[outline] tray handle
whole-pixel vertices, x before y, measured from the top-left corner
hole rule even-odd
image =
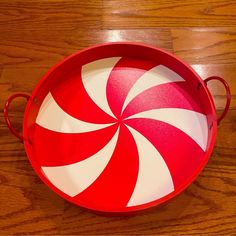
[[[231,98],[231,94],[229,86],[227,82],[223,78],[216,76],[211,76],[204,80],[205,84],[207,85],[208,82],[212,80],[216,80],[221,82],[223,85],[226,91],[226,102],[225,107],[222,113],[218,118],[217,121],[218,126],[222,120],[226,115],[229,109],[230,105]]]
[[[4,107],[4,117],[7,125],[12,134],[14,134],[22,143],[25,139],[22,134],[19,133],[13,126],[10,120],[9,115],[9,108],[12,102],[15,98],[19,98],[20,97],[24,98],[28,101],[30,97],[28,94],[21,93],[18,93],[11,95],[7,100]]]

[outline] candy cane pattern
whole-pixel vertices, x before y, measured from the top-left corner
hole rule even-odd
[[[37,115],[35,133],[39,138],[35,139],[35,150],[39,157],[42,172],[55,187],[65,194],[74,202],[85,207],[106,211],[115,211],[155,201],[175,191],[187,179],[191,177],[202,161],[206,150],[208,133],[206,117],[196,103],[189,102],[186,84],[185,80],[171,69],[152,61],[147,61],[131,58],[112,57],[93,61],[73,71],[69,78],[64,80],[46,96]],[[188,153],[192,149],[195,153]],[[191,147],[186,150],[186,146]]]

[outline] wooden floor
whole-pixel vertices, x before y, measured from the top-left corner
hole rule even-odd
[[[0,111],[0,235],[23,234],[40,234],[44,235],[53,234],[88,234],[92,235],[105,234],[175,234],[208,234],[223,235],[236,234],[236,0],[190,0],[186,1],[172,0],[147,0],[143,1],[131,0],[77,0],[47,0],[43,1],[25,0],[0,0],[0,108],[4,108],[4,103],[8,96],[16,92],[26,92],[30,93],[38,81],[51,66],[68,55],[82,48],[98,43],[116,41],[135,41],[161,47],[177,55],[192,65],[195,70],[204,78],[213,75],[221,76],[229,82],[233,95],[229,113],[218,129],[217,141],[211,159],[197,180],[184,192],[167,205],[149,210],[132,217],[109,217],[99,216],[71,204],[60,198],[41,182],[30,166],[22,144],[10,134],[3,120],[3,113]],[[225,94],[219,83],[210,85],[219,113],[224,108]],[[13,104],[11,113],[16,127],[21,128],[24,101],[19,101]]]

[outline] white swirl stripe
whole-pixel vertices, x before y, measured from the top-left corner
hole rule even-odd
[[[164,108],[160,109],[155,109],[142,112],[138,113],[127,118],[127,119],[136,118],[145,118],[159,120],[169,124],[179,129],[184,132],[194,140],[204,151],[206,150],[208,133],[207,119],[205,115],[191,110],[176,108]]]
[[[76,163],[62,166],[50,167],[42,167],[43,172],[50,182],[60,190],[70,196],[73,197],[80,193],[91,185],[99,176],[103,171],[111,158],[115,148],[118,139],[119,127],[115,134],[108,144],[104,147],[98,152],[92,156],[86,159]]]
[[[61,109],[54,99],[50,92],[45,98],[40,108],[38,115],[36,119],[36,123],[42,127],[46,128],[46,129],[58,132],[65,133],[81,133],[93,131],[101,129],[109,126],[113,124],[97,124],[85,122],[77,119],[71,116]]]
[[[110,57],[112,58],[108,58],[97,60],[93,62],[87,64],[82,67],[82,81],[87,92],[91,98],[97,105],[99,107],[105,112],[111,116],[115,118],[115,117],[110,108],[107,101],[106,92],[106,88],[108,79],[111,72],[116,63],[120,60],[120,57]]]
[[[167,166],[164,160],[160,154],[152,144],[141,134],[139,132],[128,126],[127,126],[134,138],[137,145],[138,152],[139,156],[139,168],[137,181],[134,190],[130,199],[127,205],[129,207],[147,203],[161,198],[174,191],[174,186],[171,175]]]
[[[123,105],[122,112],[133,98],[134,99],[138,94],[148,89],[156,86],[159,85],[172,82],[185,81],[184,79],[175,72],[166,67],[162,65],[160,65],[153,68],[142,75],[136,82],[130,90],[127,96]]]

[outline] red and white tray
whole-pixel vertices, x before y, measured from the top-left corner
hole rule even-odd
[[[227,100],[225,110],[218,121],[224,117],[229,107],[230,93],[227,83],[219,77],[211,77],[204,81],[184,62],[163,50],[140,44],[130,43],[110,43],[92,47],[78,52],[67,58],[53,68],[43,77],[30,96],[23,94],[16,94],[10,97],[5,107],[5,118],[10,129],[17,137],[24,141],[25,148],[30,161],[35,171],[48,186],[62,197],[80,206],[97,211],[108,212],[127,212],[141,210],[164,202],[180,193],[196,178],[208,161],[215,142],[217,127],[217,119],[212,98],[206,86],[207,81],[215,79],[220,80],[226,88],[227,94]],[[21,95],[29,100],[24,114],[23,135],[19,134],[12,126],[8,116],[8,109],[12,100]]]

